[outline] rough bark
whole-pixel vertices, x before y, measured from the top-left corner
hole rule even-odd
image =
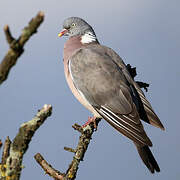
[[[10,47],[7,53],[3,59],[0,65],[0,84],[1,84],[6,80],[11,69],[16,63],[18,59],[22,54],[24,51],[24,46],[25,44],[34,33],[36,33],[38,28],[43,21],[44,19],[44,14],[43,12],[39,12],[36,17],[35,17],[29,22],[28,26],[23,29],[22,33],[18,39],[16,39],[12,36],[8,25],[7,24],[4,28],[4,30],[6,37],[7,41]]]
[[[76,177],[78,170],[80,162],[83,161],[84,156],[86,152],[95,129],[93,123],[91,123],[84,128],[83,127],[77,124],[73,125],[73,128],[79,132],[81,133],[78,143],[76,148],[74,149],[67,147],[64,148],[65,150],[73,153],[74,154],[73,159],[68,168],[65,174],[59,171],[52,167],[52,165],[48,164],[44,159],[40,153],[38,153],[34,156],[36,160],[47,174],[48,174],[55,179],[60,180],[74,180]],[[97,119],[96,122],[96,126],[97,126],[100,120],[101,119]]]
[[[44,105],[44,107],[40,110],[39,111],[33,119],[27,122],[22,124],[20,128],[18,133],[12,142],[10,141],[8,137],[7,138],[4,144],[2,159],[0,166],[0,179],[3,180],[19,180],[22,168],[22,163],[23,157],[27,150],[30,142],[33,136],[36,131],[44,122],[51,114],[52,110],[52,106],[50,105]]]

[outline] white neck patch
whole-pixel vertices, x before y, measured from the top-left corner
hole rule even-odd
[[[82,37],[81,35],[81,43],[84,44],[94,42],[92,41],[97,41],[97,39],[95,35],[90,32],[85,33]]]

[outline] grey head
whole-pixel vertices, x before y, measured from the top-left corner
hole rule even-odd
[[[67,36],[73,37],[74,36],[82,36],[88,33],[93,36],[96,37],[95,33],[92,27],[84,20],[78,17],[70,17],[66,19],[65,19],[63,23],[63,31],[59,33],[59,35],[60,37],[64,35]]]

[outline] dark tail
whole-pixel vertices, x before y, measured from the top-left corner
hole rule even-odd
[[[160,169],[157,162],[156,161],[151,151],[148,146],[142,146],[144,147],[136,145],[138,152],[142,160],[147,167],[151,172],[152,173],[154,173],[156,170],[156,172],[160,172]]]

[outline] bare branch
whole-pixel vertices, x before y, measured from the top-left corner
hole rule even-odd
[[[6,39],[9,45],[13,42],[12,41],[16,40],[12,37],[12,36],[8,25],[6,25],[4,26],[4,30],[6,37]]]
[[[67,170],[65,179],[69,179],[74,180],[76,177],[77,172],[79,167],[80,161],[82,161],[86,152],[91,139],[92,135],[94,132],[94,127],[93,123],[91,123],[87,126],[86,127],[85,129],[82,133],[81,131],[81,136],[80,134],[78,145],[77,145],[75,154],[71,163],[69,166],[68,170]],[[73,127],[77,130],[79,131],[80,127],[79,125],[75,124]],[[99,121],[98,119],[97,123],[97,125]]]
[[[6,165],[6,161],[9,155],[10,148],[11,142],[8,136],[7,137],[5,141],[3,149],[2,158],[0,166],[0,171],[1,177],[0,175],[1,179],[0,177],[1,180],[5,180],[6,178],[5,179]]]
[[[48,164],[46,160],[44,160],[44,159],[40,153],[37,153],[34,157],[39,165],[41,166],[46,173],[47,174],[54,178],[55,179],[59,180],[63,180],[65,175],[66,174],[61,173],[55,169],[49,164]]]
[[[6,164],[6,161],[9,155],[9,153],[11,142],[8,136],[7,137],[4,144],[2,156],[1,164],[4,164],[2,165]]]
[[[76,130],[82,134],[83,133],[83,129],[82,126],[78,125],[79,124],[74,124],[72,127]]]
[[[1,178],[4,178],[10,180],[18,180],[20,177],[21,172],[22,168],[22,164],[23,156],[28,148],[28,146],[33,136],[36,131],[44,122],[51,114],[52,110],[52,106],[46,104],[36,115],[33,119],[27,122],[22,124],[20,128],[18,133],[11,144],[9,148],[7,144],[7,146],[8,152],[7,150],[8,158],[7,156],[5,160],[2,160],[7,162],[5,164],[1,164],[1,168],[2,166],[5,168],[5,172],[4,170],[3,174],[1,170],[0,173]]]
[[[83,129],[80,125],[77,124],[73,125],[73,128],[79,132],[81,133],[77,147],[74,149],[67,147],[65,147],[65,150],[74,153],[73,159],[66,173],[61,173],[53,168],[52,167],[52,166],[47,163],[42,157],[39,153],[35,155],[35,158],[36,160],[44,170],[45,172],[55,179],[62,180],[74,180],[76,177],[77,172],[79,167],[80,161],[82,161],[86,152],[91,139],[92,135],[93,134],[95,129],[94,127],[94,123],[92,122]],[[100,119],[96,119],[96,124],[97,126],[100,121]],[[40,160],[37,160],[38,159]]]
[[[72,148],[68,147],[64,147],[64,150],[70,152],[76,153],[76,150]]]
[[[16,63],[18,58],[23,52],[24,51],[23,48],[28,39],[35,33],[36,33],[38,28],[43,21],[44,19],[44,14],[43,12],[39,12],[35,18],[34,18],[30,21],[28,26],[24,28],[22,33],[18,39],[17,40],[12,36],[9,28],[8,25],[5,25],[4,30],[6,37],[8,44],[9,42],[10,48],[2,61],[0,65],[0,84],[7,79],[10,70]]]

